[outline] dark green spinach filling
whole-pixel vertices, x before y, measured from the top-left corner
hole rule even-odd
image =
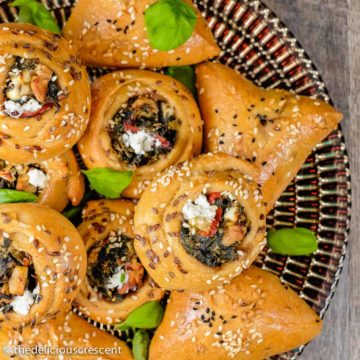
[[[131,292],[136,292],[142,283],[144,275],[144,269],[136,255],[133,245],[133,239],[121,234],[111,235],[101,242],[96,242],[88,251],[88,259],[87,276],[90,284],[100,297],[109,302],[115,303],[120,302]],[[123,273],[118,277],[123,286],[119,287],[109,288],[109,282],[112,277],[118,273],[120,267]]]
[[[158,96],[155,92],[130,97],[125,106],[122,106],[113,118],[109,128],[109,133],[113,149],[117,152],[120,159],[129,165],[136,166],[142,166],[156,162],[160,156],[168,153],[174,148],[178,133],[177,128],[181,122],[176,118],[175,109],[170,106],[166,100]],[[144,131],[156,139],[156,144],[149,150],[142,153],[138,153],[130,146],[125,144],[124,137],[130,133],[135,134],[140,131]]]
[[[224,235],[236,237],[236,233],[232,234],[231,229],[241,229],[242,239],[250,230],[251,226],[242,206],[241,206],[234,200],[222,195],[215,199],[211,204],[217,206],[218,210],[220,209],[221,216],[216,223],[211,224],[212,230],[205,234],[204,231],[198,231],[191,226],[187,220],[184,220],[181,227],[180,238],[182,244],[186,252],[194,257],[202,263],[211,267],[218,267],[226,263],[234,261],[239,258],[238,250],[241,240],[234,240],[230,245],[224,244]],[[228,221],[225,217],[226,210],[237,205],[237,218],[235,223]]]

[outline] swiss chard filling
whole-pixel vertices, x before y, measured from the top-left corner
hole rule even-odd
[[[155,92],[130,97],[127,102],[118,111],[110,123],[109,132],[113,149],[118,153],[120,159],[130,165],[139,166],[150,164],[158,160],[160,156],[168,153],[174,148],[178,133],[177,129],[179,125],[179,121],[176,117],[175,110],[166,100],[162,98]]]
[[[27,313],[32,304],[39,302],[41,298],[39,294],[37,281],[34,267],[32,259],[30,255],[23,252],[19,251],[12,247],[12,240],[4,236],[0,243],[0,310],[2,313],[6,313],[14,311],[23,314]]]
[[[144,269],[136,255],[133,245],[133,239],[121,234],[111,233],[105,240],[95,243],[88,251],[88,259],[87,276],[90,284],[95,291],[97,291],[99,297],[109,302],[115,303],[120,302],[129,294],[136,292],[142,286],[144,275]]]
[[[59,109],[59,101],[61,97],[61,93],[59,89],[57,78],[49,68],[41,63],[36,59],[26,59],[21,57],[17,57],[7,76],[6,83],[4,90],[4,96],[3,111],[8,115],[15,118],[29,118],[43,114],[54,106]]]
[[[47,185],[48,177],[46,171],[38,164],[11,164],[3,160],[0,160],[0,189],[10,189],[29,192],[39,195],[46,186]]]
[[[242,241],[250,230],[250,222],[247,217],[243,208],[238,201],[229,194],[216,192],[214,192],[204,195],[202,194],[194,201],[189,200],[183,209],[183,215],[184,219],[182,223],[180,236],[181,242],[186,252],[193,256],[198,260],[204,264],[211,267],[217,267],[228,262],[236,260],[239,256],[238,248]]]

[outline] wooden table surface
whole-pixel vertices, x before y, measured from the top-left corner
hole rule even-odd
[[[352,184],[352,221],[348,252],[346,261],[335,296],[325,317],[325,322],[322,334],[307,347],[300,359],[305,360],[360,360],[360,205],[358,201],[360,188],[360,157],[358,152],[360,148],[360,0],[263,0],[281,19],[300,42],[319,70],[337,108],[341,110],[345,116],[343,124],[351,166]]]

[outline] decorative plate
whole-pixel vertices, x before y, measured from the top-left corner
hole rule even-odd
[[[347,245],[350,216],[350,178],[348,158],[341,128],[339,126],[327,139],[317,146],[306,161],[293,182],[285,191],[268,218],[268,227],[287,227],[300,226],[309,228],[317,233],[319,249],[312,257],[288,257],[275,254],[268,250],[264,250],[257,259],[256,264],[278,275],[282,281],[290,286],[323,317],[335,291],[343,265]],[[319,73],[301,46],[281,21],[259,0],[193,0],[206,19],[223,51],[219,58],[222,63],[239,70],[257,84],[268,88],[281,87],[302,95],[310,96],[332,102]],[[70,15],[74,0],[42,0],[45,6],[51,9],[61,25]],[[16,9],[8,6],[9,1],[3,1],[0,7],[1,22],[15,21],[16,17]],[[295,360],[304,348],[303,346],[295,351],[273,357],[278,360]],[[97,69],[89,69],[91,75],[98,75],[104,71]]]

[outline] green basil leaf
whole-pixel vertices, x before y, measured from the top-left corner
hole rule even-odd
[[[159,302],[155,301],[150,301],[137,308],[131,312],[125,321],[117,325],[118,329],[123,331],[130,328],[145,329],[151,329],[155,328],[159,325],[162,320],[164,313],[163,308]]]
[[[181,0],[160,0],[155,3],[145,10],[145,23],[147,32],[152,48],[163,51],[168,51],[177,48],[188,40],[191,36],[194,30],[197,20],[197,16],[195,10],[188,4]]]
[[[174,78],[180,82],[190,90],[194,97],[196,96],[195,79],[195,73],[193,67],[189,66],[171,66],[173,67],[168,67],[166,71],[166,74]]]
[[[72,220],[79,216],[82,211],[82,207],[80,206],[74,206],[76,207],[72,207],[67,210],[63,211],[62,215],[69,219],[70,220]]]
[[[135,360],[147,360],[148,358],[149,349],[150,341],[149,334],[144,330],[138,330],[135,334],[132,343],[132,347],[133,355]]]
[[[37,200],[37,196],[34,194],[29,192],[13,190],[11,189],[0,189],[0,203],[7,203],[28,202],[34,202]]]
[[[282,255],[299,256],[309,255],[316,251],[318,248],[317,240],[315,234],[311,231],[305,228],[299,228],[286,228],[275,230],[269,230],[267,237],[267,242],[270,249],[275,253],[282,254]]]
[[[107,168],[94,168],[89,170],[83,170],[83,172],[86,176],[89,181],[91,187],[95,190],[100,194],[108,198],[113,199],[119,198],[122,192],[131,182],[133,171],[117,171]]]
[[[50,11],[41,3],[35,0],[16,0],[9,5],[19,7],[19,13],[18,22],[25,23],[30,23],[39,27],[57,34],[60,34],[61,32],[56,20],[52,15]]]

